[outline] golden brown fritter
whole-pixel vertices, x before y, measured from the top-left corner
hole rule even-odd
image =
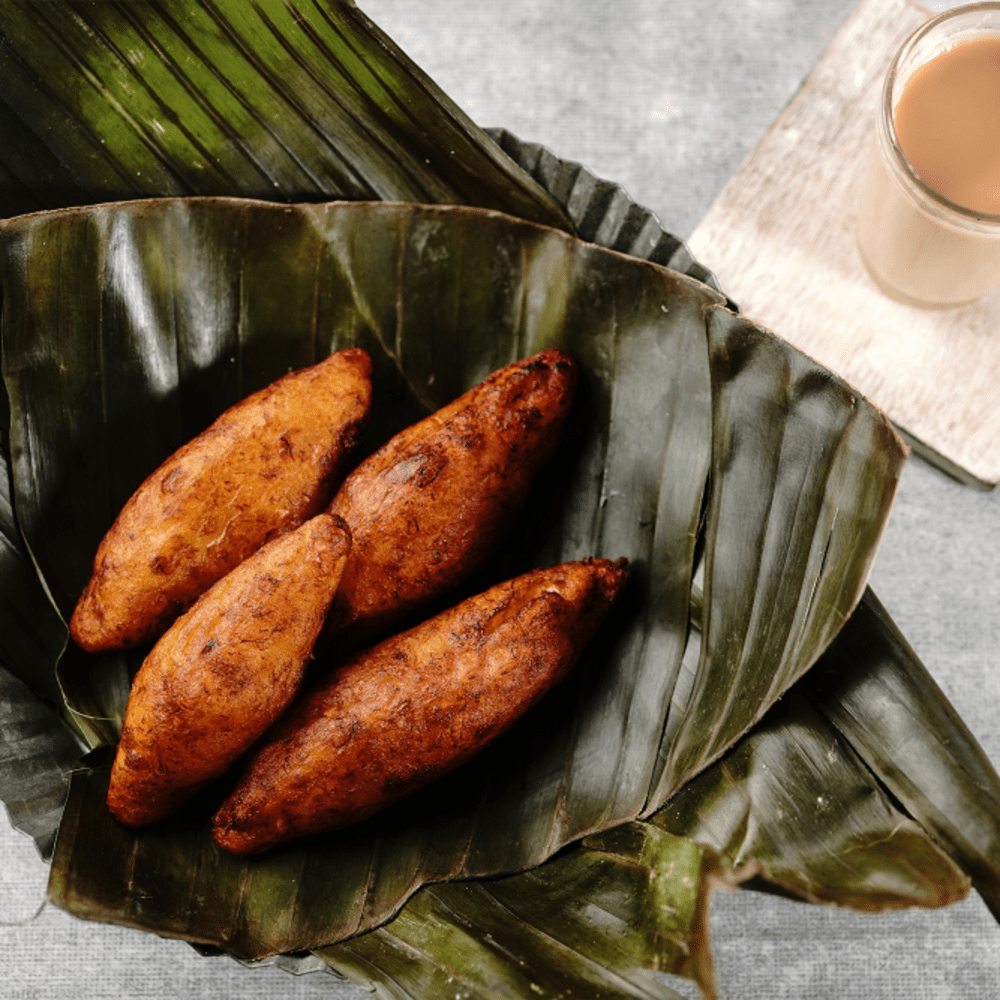
[[[242,778],[215,816],[213,835],[220,847],[237,854],[257,853],[304,834],[334,829],[359,821],[469,759],[514,722],[569,671],[623,587],[627,574],[625,562],[590,559],[534,572],[502,584],[347,660],[289,711],[249,759]]]
[[[291,530],[325,508],[342,473],[344,460],[367,420],[371,399],[371,360],[362,349],[341,350],[314,366],[293,372],[227,410],[209,428],[167,459],[132,495],[97,550],[92,577],[72,616],[70,631],[75,641],[90,653],[130,648],[155,640],[201,593],[268,541]]]
[[[329,509],[349,522],[354,546],[324,632],[324,641],[338,640],[350,648],[383,633],[413,610],[456,586],[487,558],[527,497],[533,476],[553,453],[572,401],[578,369],[568,356],[557,350],[547,350],[501,369],[448,405],[395,436],[345,478]]]
[[[133,682],[108,793],[108,806],[113,815],[128,826],[141,826],[162,820],[204,785],[221,775],[264,733],[295,696],[350,549],[349,531],[343,521],[321,513],[295,530],[268,543],[215,584],[165,633],[144,661]]]

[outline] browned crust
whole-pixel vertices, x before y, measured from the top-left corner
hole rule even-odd
[[[92,576],[71,618],[70,632],[76,642],[91,653],[131,648],[154,640],[205,590],[268,541],[297,527],[327,506],[346,457],[367,419],[371,401],[371,360],[363,349],[340,350],[316,365],[289,374],[225,411],[208,429],[168,458],[132,495],[97,550]]]
[[[350,523],[355,544],[325,629],[325,638],[352,647],[383,633],[413,610],[454,588],[487,558],[526,499],[534,475],[554,451],[571,404],[578,375],[573,359],[553,348],[499,370],[453,402],[395,436],[347,477],[329,508]]]
[[[295,530],[268,543],[208,590],[165,634],[148,654],[133,683],[109,788],[108,805],[113,815],[128,826],[142,826],[164,818],[206,783],[221,775],[257,740],[292,701],[344,567],[350,545],[349,530],[341,520],[321,513]]]
[[[254,751],[236,788],[215,815],[213,835],[220,847],[237,854],[259,853],[292,838],[357,822],[464,762],[511,725],[567,673],[621,591],[628,573],[624,562],[590,559],[534,572],[495,587],[422,624],[349,659],[277,724],[267,743]]]

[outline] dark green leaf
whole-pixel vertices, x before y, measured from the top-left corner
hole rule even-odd
[[[565,855],[520,876],[474,883],[453,883],[422,889],[389,925],[317,953],[334,968],[382,996],[411,1000],[448,994],[468,1000],[519,1000],[524,997],[552,998],[574,996],[612,1000],[680,1000],[657,972],[668,972],[697,980],[707,998],[716,996],[708,940],[708,901],[714,888],[736,882],[719,863],[715,853],[644,823],[630,823],[591,837]]]
[[[274,0],[164,0],[82,0],[47,4],[18,0],[0,8],[0,71],[5,79],[0,112],[5,145],[0,181],[0,217],[50,208],[148,196],[227,194],[279,201],[355,199],[474,204],[566,229],[569,221],[551,196],[508,158],[400,50],[348,0],[288,4]]]
[[[718,851],[736,869],[751,864],[760,876],[789,893],[814,902],[827,902],[875,912],[917,905],[929,907],[945,906],[967,895],[969,879],[912,818],[900,811],[865,767],[849,743],[834,730],[808,699],[811,675],[801,685],[784,697],[751,732],[721,759],[682,788],[650,822]]]
[[[482,585],[538,564],[596,555],[630,558],[635,578],[625,604],[571,680],[496,747],[441,786],[326,846],[244,863],[249,896],[202,881],[162,905],[200,941],[227,927],[226,947],[248,956],[324,943],[384,921],[423,880],[517,871],[536,864],[572,840],[647,812],[736,739],[811,664],[860,594],[905,452],[882,417],[831,376],[764,331],[732,316],[709,289],[669,271],[574,240],[558,232],[478,210],[346,203],[292,208],[225,199],[152,201],[25,217],[2,226],[5,376],[12,403],[12,446],[19,517],[45,579],[65,615],[87,579],[91,554],[123,501],[160,460],[237,397],[338,347],[359,344],[374,355],[376,406],[369,447],[513,359],[556,345],[574,354],[584,376],[569,437],[501,557],[475,583]],[[110,741],[125,698],[128,668],[78,656],[66,661],[60,678],[94,737]],[[689,592],[706,489],[706,643],[683,713],[670,709],[687,637]],[[77,899],[86,894],[84,868],[106,882],[147,878],[139,862],[119,871],[86,868],[87,835],[74,844],[71,822],[57,858]],[[308,898],[315,880],[290,878],[293,869],[328,870],[335,860],[348,874],[337,893]],[[156,920],[122,887],[122,908],[107,917],[156,929]],[[142,833],[123,857],[153,858]],[[296,920],[275,919],[278,885],[288,896],[279,909]],[[202,896],[215,899],[212,915],[191,908]],[[77,291],[71,299],[46,293],[69,282]]]
[[[0,538],[0,740],[0,795],[13,825],[34,838],[42,856],[50,857],[68,783],[66,776],[78,758],[81,748],[59,716],[62,698],[52,667],[66,641],[66,630],[42,586],[14,518],[9,463],[6,447],[6,413],[0,413]]]
[[[0,438],[0,621],[4,622],[0,634],[0,664],[12,672],[39,697],[48,701],[52,707],[62,705],[62,696],[51,667],[62,651],[66,638],[65,625],[54,608],[38,577],[30,554],[26,548],[14,515],[9,456],[4,441]]]
[[[809,676],[805,688],[821,713],[847,738],[872,772],[969,875],[992,912],[1000,918],[1000,784],[992,764],[872,592],[868,592],[817,668]],[[852,663],[852,670],[842,670],[843,663]]]
[[[67,776],[81,753],[80,746],[60,719],[54,706],[39,699],[16,677],[0,665],[0,795],[13,825],[33,838],[41,855],[47,859],[51,856],[55,840],[55,830],[61,815],[68,788]]]
[[[894,474],[888,474],[882,457],[898,448],[897,436],[882,417],[847,387],[756,325],[723,310],[713,310],[708,326],[713,384],[713,460],[707,522],[704,607],[700,661],[690,691],[676,692],[684,708],[671,735],[669,757],[652,804],[657,805],[751,726],[774,700],[817,659],[861,596],[866,571],[858,571],[872,560],[895,487]]]

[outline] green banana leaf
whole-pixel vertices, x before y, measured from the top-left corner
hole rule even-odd
[[[869,590],[825,657],[809,675],[804,689],[821,713],[849,740],[862,760],[883,785],[968,874],[994,916],[1000,919],[1000,784],[992,764],[874,594]],[[856,669],[845,673],[836,668],[839,662],[852,662]]]
[[[48,860],[52,856],[57,828],[62,815],[68,782],[68,776],[80,756],[81,748],[68,729],[62,724],[54,707],[36,697],[22,681],[0,664],[0,796],[12,820],[16,820],[18,828],[33,838],[41,858]]]
[[[582,996],[618,1000],[680,1000],[659,971],[694,979],[708,998],[716,994],[708,940],[708,903],[714,889],[735,887],[738,881],[713,851],[644,823],[634,821],[585,839],[578,848],[530,872],[502,879],[424,887],[389,925],[317,952],[332,968],[380,996],[400,1000],[456,994],[467,1000],[519,1000],[524,997]]]
[[[101,806],[105,774],[99,767],[79,777],[68,804],[53,866],[52,897],[75,912],[89,912],[96,893],[107,918],[218,945],[246,958],[329,943],[385,921],[422,882],[525,870],[580,837],[654,811],[677,788],[742,735],[821,653],[860,597],[906,451],[883,417],[839,381],[772,335],[728,311],[713,291],[676,273],[586,244],[553,230],[475,209],[356,203],[290,207],[227,199],[159,200],[25,216],[0,225],[5,379],[12,407],[11,443],[17,515],[34,559],[64,618],[87,580],[91,553],[126,497],[162,458],[237,397],[340,346],[361,345],[375,358],[375,410],[366,449],[512,359],[560,345],[580,363],[583,383],[562,452],[541,480],[520,527],[472,587],[542,564],[594,555],[630,558],[635,580],[622,609],[568,683],[471,766],[358,829],[249,861],[217,857],[197,812],[151,834],[118,831]],[[60,664],[60,681],[82,739],[112,743],[127,691],[128,663],[78,654]],[[682,700],[672,696],[687,640],[689,590],[700,546],[705,561],[704,637],[694,682]],[[187,859],[198,879],[163,883],[164,854]],[[336,874],[336,893],[302,872]],[[74,299],[45,293],[70,281]]]
[[[234,195],[289,202],[343,198],[481,205],[568,230],[571,223],[552,197],[512,161],[349,0],[285,3],[274,0],[142,0],[41,3],[13,0],[0,8],[0,125],[5,142],[0,180],[0,217],[40,210],[149,196]]]
[[[792,691],[729,753],[682,788],[649,822],[679,836],[716,849],[734,868],[755,863],[759,877],[798,898],[876,912],[910,906],[941,907],[965,897],[971,882],[961,867],[912,819],[898,808],[851,747],[810,703],[808,679]]]
[[[32,837],[43,857],[50,858],[66,792],[68,776],[82,749],[58,715],[63,700],[51,665],[56,662],[66,642],[66,629],[47,596],[21,539],[13,509],[5,423],[0,425],[0,632],[0,798],[21,829]]]
[[[753,857],[768,880],[803,898],[832,901],[862,909],[879,909],[878,891],[847,892],[830,871],[814,867],[810,852],[822,858],[832,819],[841,816],[850,828],[863,821],[864,808],[830,808],[830,791],[849,800],[851,787],[871,784],[889,796],[892,814],[899,808],[909,818],[903,826],[884,822],[881,836],[874,815],[866,833],[909,866],[917,865],[921,849],[901,853],[893,843],[911,837],[912,819],[966,875],[996,916],[1000,907],[1000,776],[873,592],[869,589],[817,664],[724,759],[685,786],[652,821],[714,849],[735,866]],[[862,767],[862,783],[841,773],[836,780],[824,774],[835,760],[841,771],[847,758]],[[696,629],[702,627],[700,602],[695,594],[692,621]],[[797,823],[806,824],[801,844],[795,848],[792,834]],[[892,866],[860,874],[884,881]],[[844,844],[831,853],[835,864],[840,865],[849,849]],[[741,828],[744,839],[729,841],[729,834]],[[786,797],[797,804],[789,809],[781,804]]]
[[[52,707],[62,705],[62,698],[51,666],[61,654],[66,640],[65,625],[50,602],[23,543],[14,513],[9,455],[4,442],[0,441],[0,616],[4,626],[0,631],[0,665],[10,671]]]

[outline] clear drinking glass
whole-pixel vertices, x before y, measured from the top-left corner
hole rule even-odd
[[[892,297],[919,306],[945,307],[971,302],[1000,284],[1000,215],[978,212],[950,201],[927,184],[917,173],[900,148],[894,125],[894,112],[905,85],[913,73],[936,56],[962,42],[986,36],[1000,36],[1000,2],[983,2],[952,9],[928,21],[906,40],[892,62],[884,84],[871,164],[859,207],[857,239],[862,259],[877,284]]]

